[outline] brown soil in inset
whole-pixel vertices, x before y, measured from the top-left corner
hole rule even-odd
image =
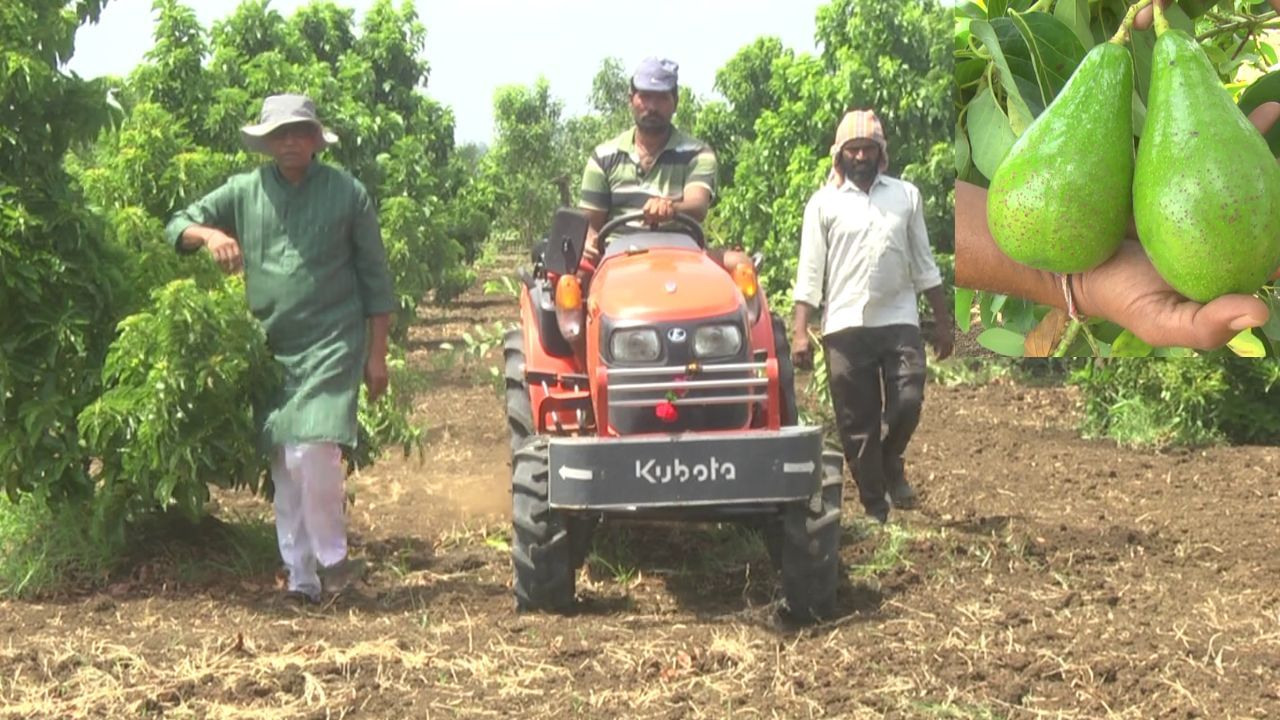
[[[981,387],[929,388],[925,416],[908,455],[909,473],[923,496],[920,510],[896,513],[888,530],[870,530],[847,490],[844,555],[849,578],[840,591],[837,620],[798,630],[776,620],[777,577],[753,536],[704,527],[608,526],[598,538],[599,557],[579,578],[579,607],[573,617],[514,613],[506,539],[509,502],[506,433],[501,399],[485,364],[463,357],[447,363],[441,341],[462,347],[461,333],[515,318],[514,300],[473,291],[449,309],[430,309],[411,333],[411,362],[433,381],[418,401],[418,416],[429,430],[424,458],[392,458],[354,478],[353,543],[373,565],[367,586],[326,606],[300,610],[281,601],[273,575],[183,583],[161,570],[132,576],[93,594],[0,604],[0,717],[432,718],[436,717],[787,718],[1280,717],[1279,450],[1252,446],[1152,454],[1078,438],[1074,391],[1000,383]],[[222,496],[220,502],[267,513],[265,502]]]

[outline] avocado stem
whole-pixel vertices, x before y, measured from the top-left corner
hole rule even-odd
[[[1152,0],[1142,0],[1129,8],[1118,29],[1115,34],[1107,41],[1114,44],[1121,45],[1125,44],[1129,39],[1132,27],[1138,12],[1151,3]]]
[[[1082,322],[1078,319],[1072,317],[1061,341],[1051,356],[1057,358],[1065,357],[1066,353],[1075,340],[1082,326]]]
[[[1154,28],[1157,38],[1170,29],[1170,25],[1164,13],[1163,8],[1160,3],[1155,3],[1153,7],[1154,9]]]
[[[1061,341],[1052,353],[1052,357],[1057,358],[1065,357],[1067,352],[1074,343],[1078,335],[1083,332],[1085,339],[1091,350],[1094,357],[1101,357],[1101,351],[1094,337],[1083,320],[1076,318],[1071,318]]]

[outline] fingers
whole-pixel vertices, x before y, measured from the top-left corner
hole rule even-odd
[[[1262,326],[1269,318],[1269,312],[1265,303],[1256,297],[1241,295],[1228,295],[1216,299],[1199,309],[1194,316],[1192,328],[1201,344],[1192,346],[1201,349],[1211,349],[1221,347],[1243,330]]]
[[[208,239],[206,246],[215,261],[226,274],[232,274],[240,271],[243,266],[243,257],[237,242],[224,234]]]
[[[674,206],[671,200],[667,198],[659,198],[655,197],[647,201],[643,209],[646,224],[657,225],[670,221],[675,216]]]
[[[950,356],[954,349],[954,342],[949,338],[936,338],[932,343],[936,360],[943,360]]]
[[[812,359],[813,361],[812,351],[808,349],[801,349],[792,352],[792,364],[796,369],[807,370],[812,369]]]
[[[225,273],[230,274],[238,272],[243,267],[243,259],[237,245],[231,243],[220,247],[213,251],[214,258]]]
[[[934,343],[935,356],[939,360],[943,360],[950,356],[954,350],[954,338],[950,333],[940,332],[935,336]]]
[[[1257,128],[1260,133],[1265,134],[1272,128],[1280,117],[1280,102],[1271,101],[1261,104],[1251,112],[1248,117],[1249,121]]]
[[[1148,29],[1152,26],[1154,19],[1154,13],[1152,5],[1148,6],[1139,11],[1135,19],[1133,26],[1135,30],[1144,30]],[[1172,4],[1174,0],[1155,0],[1155,2],[1159,2],[1162,8],[1167,8]]]

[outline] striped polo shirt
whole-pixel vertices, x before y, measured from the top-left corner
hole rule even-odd
[[[581,206],[586,209],[608,211],[610,220],[626,212],[642,210],[646,201],[653,197],[680,198],[688,186],[699,185],[708,189],[714,198],[717,184],[717,162],[714,153],[709,145],[674,127],[669,140],[647,174],[642,170],[632,128],[596,147],[586,164],[581,189]]]

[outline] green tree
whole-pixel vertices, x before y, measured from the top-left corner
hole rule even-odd
[[[109,120],[105,82],[81,80],[60,70],[72,56],[75,30],[83,22],[96,20],[105,0],[9,0],[0,11],[0,180],[0,352],[0,481],[11,498],[29,491],[47,499],[84,496],[89,492],[88,459],[81,445],[77,414],[96,396],[99,386],[98,371],[111,336],[112,271],[98,227],[61,163],[69,148],[89,142]]]
[[[741,146],[755,139],[755,123],[762,113],[779,105],[779,98],[774,95],[773,67],[776,60],[794,60],[794,52],[784,48],[780,40],[772,37],[762,37],[740,50],[717,72],[715,88],[725,99],[708,102],[700,115],[697,129],[701,136],[715,148],[719,163],[721,184],[726,187],[732,184]]]
[[[191,8],[181,5],[175,0],[157,0],[152,6],[157,15],[153,47],[145,55],[146,62],[133,73],[130,89],[138,100],[149,101],[163,108],[189,128],[202,128],[201,113],[211,90],[213,79],[203,65],[209,53],[208,36]]]
[[[501,232],[513,233],[526,247],[545,231],[560,200],[555,181],[570,171],[564,140],[563,103],[552,95],[548,81],[541,77],[533,86],[505,86],[495,92],[494,103],[495,143],[485,159],[497,190],[496,225]]]
[[[820,56],[793,53],[775,39],[762,38],[744,48],[718,72],[716,86],[726,100],[710,102],[699,114],[697,133],[713,144],[721,159],[723,188],[714,216],[715,231],[726,242],[765,252],[770,259],[762,275],[775,296],[780,298],[793,283],[803,207],[831,169],[829,151],[836,123],[847,109],[873,107],[882,121],[890,141],[891,171],[917,184],[926,200],[926,221],[934,244],[944,252],[952,246],[954,233],[950,201],[954,172],[947,164],[952,133],[949,16],[935,0],[907,0],[901,3],[871,3],[835,0],[818,11],[816,35],[823,49]]]
[[[602,62],[601,67],[593,78],[589,102],[595,117],[602,121],[605,132],[619,133],[633,123],[630,108],[630,80],[621,60],[616,57],[607,57]]]

